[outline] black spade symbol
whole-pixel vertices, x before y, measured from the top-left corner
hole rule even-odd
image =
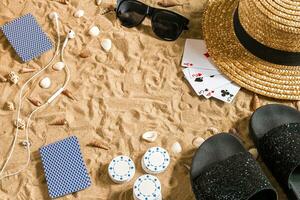
[[[203,82],[203,77],[199,77],[195,79],[195,82]]]

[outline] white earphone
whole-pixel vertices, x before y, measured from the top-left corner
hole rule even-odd
[[[27,151],[27,155],[28,153],[26,164],[20,169],[15,172],[6,174],[7,175],[2,175],[14,151],[15,147],[18,137],[19,129],[17,128],[15,134],[12,146],[9,152],[9,154],[0,171],[0,180],[6,177],[7,177],[19,174],[21,172],[26,169],[30,161],[30,146],[28,130],[30,125],[30,122],[31,118],[35,112],[49,104],[64,91],[70,79],[70,72],[69,67],[65,64],[66,75],[66,79],[62,87],[57,90],[46,102],[31,112],[28,118],[25,129],[25,133],[26,139],[24,142],[26,145]],[[59,54],[60,41],[59,20],[59,16],[57,12],[52,12],[48,15],[50,19],[55,22],[58,41],[57,42],[55,53],[52,58],[47,65],[42,68],[24,83],[20,90],[18,107],[17,108],[17,126],[19,122],[22,104],[22,102],[23,92],[26,86],[35,78],[43,72],[52,64],[55,59]],[[75,38],[76,33],[72,30],[68,33],[60,52],[61,56],[61,61],[64,62],[64,50],[67,44],[69,39],[71,39]]]

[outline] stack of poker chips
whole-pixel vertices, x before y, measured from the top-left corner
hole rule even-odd
[[[142,168],[147,174],[143,175],[136,179],[133,188],[133,196],[134,200],[162,200],[162,191],[161,184],[158,178],[152,175],[155,175],[161,173],[165,171],[170,163],[170,157],[167,151],[160,147],[153,147],[148,149],[144,155],[141,161]],[[128,182],[134,177],[135,171],[135,166],[133,160],[127,156],[123,155],[117,157],[112,160],[108,167],[108,172],[111,179],[116,183],[123,183]]]

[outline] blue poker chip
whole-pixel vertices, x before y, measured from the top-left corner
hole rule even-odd
[[[135,172],[135,165],[132,159],[127,156],[122,155],[113,159],[110,163],[108,167],[108,172],[111,179],[116,183],[122,183],[130,181],[134,176]]]
[[[170,163],[170,157],[167,151],[167,150],[164,149],[160,147],[153,147],[149,149],[148,149],[146,153],[144,155],[142,159],[142,168],[148,173],[153,174],[157,174],[162,172],[165,171]]]
[[[162,199],[161,190],[161,184],[158,178],[154,176],[147,174],[139,177],[135,182],[133,188],[133,196],[135,200],[160,200]]]

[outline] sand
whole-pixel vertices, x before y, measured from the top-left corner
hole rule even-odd
[[[207,100],[197,97],[183,77],[180,64],[185,38],[202,38],[201,29],[201,18],[206,0],[190,0],[188,5],[172,9],[191,19],[190,30],[175,42],[166,42],[157,39],[152,32],[148,18],[141,26],[128,30],[120,25],[113,12],[103,16],[99,15],[100,9],[115,2],[106,0],[100,7],[96,6],[94,0],[71,0],[71,4],[65,5],[54,1],[36,0],[32,1],[18,0],[0,0],[0,25],[29,12],[33,14],[53,41],[55,41],[55,31],[53,25],[46,15],[53,11],[59,11],[63,36],[71,28],[77,33],[77,37],[69,43],[66,49],[65,58],[71,69],[72,77],[68,88],[78,100],[74,101],[65,96],[60,96],[48,107],[35,115],[30,131],[30,138],[32,145],[32,157],[29,167],[19,175],[0,181],[0,200],[27,199],[36,200],[49,199],[39,152],[40,147],[75,134],[79,139],[85,162],[93,183],[88,189],[60,198],[65,199],[131,200],[133,180],[128,183],[120,185],[115,184],[108,178],[107,165],[113,157],[122,154],[131,156],[137,165],[136,178],[143,173],[140,162],[143,153],[151,146],[162,146],[171,152],[171,145],[177,141],[182,145],[183,152],[177,155],[171,154],[171,163],[167,171],[158,176],[163,186],[163,197],[167,200],[194,200],[186,166],[190,165],[193,154],[196,149],[192,144],[193,138],[200,136],[206,139],[216,133],[206,130],[211,127],[226,132],[231,128],[237,129],[247,149],[253,147],[253,143],[249,137],[248,130],[249,117],[252,113],[251,106],[252,93],[242,89],[231,105],[213,99]],[[0,161],[3,163],[11,144],[15,130],[12,123],[16,116],[16,112],[4,110],[4,104],[8,101],[17,102],[19,88],[32,74],[20,74],[21,79],[18,85],[11,86],[7,83],[0,83]],[[0,74],[5,75],[11,71],[18,71],[24,67],[39,67],[48,62],[49,58],[54,54],[52,50],[40,58],[25,64],[18,61],[12,48],[1,33],[0,38]],[[31,85],[25,96],[45,101],[64,80],[65,74],[49,69]],[[26,160],[26,150],[18,144],[16,151],[8,168],[10,172],[19,169]],[[160,134],[156,142],[148,143],[141,140],[141,135],[148,130],[156,130]],[[38,85],[38,81],[46,75],[53,79],[53,86],[47,90],[42,90]],[[96,139],[109,145],[111,150],[106,150],[85,146]],[[287,199],[270,173],[260,160],[265,172],[278,190],[280,200]],[[113,43],[111,51],[107,53],[101,49],[100,41],[109,37]],[[92,24],[99,26],[102,31],[99,37],[91,38],[87,33]],[[35,107],[25,98],[21,116],[26,117]],[[260,97],[261,105],[276,102],[294,106],[293,102],[286,102]],[[70,126],[51,126],[50,123],[59,119],[66,119]],[[81,59],[78,55],[84,49],[89,49],[92,53],[91,57]],[[77,9],[85,10],[85,16],[79,19],[72,16]],[[152,0],[145,2],[154,6],[157,1]],[[24,131],[20,131],[20,143],[24,137]]]

